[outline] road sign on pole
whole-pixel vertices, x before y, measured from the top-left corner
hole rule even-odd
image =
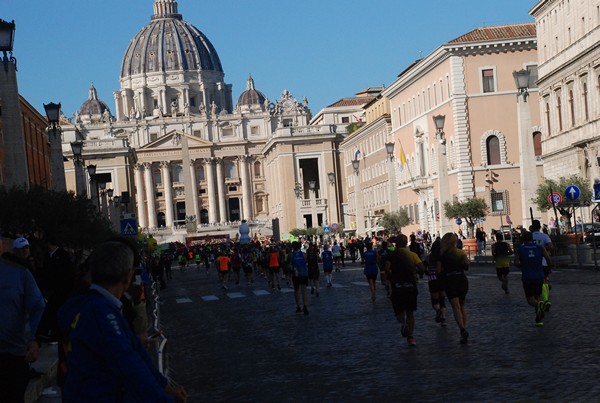
[[[552,192],[552,193],[548,195],[548,203],[551,205],[557,205],[561,203],[562,201],[562,197],[560,193],[556,192]]]
[[[126,236],[136,236],[137,234],[137,222],[135,218],[124,218],[119,221],[121,222],[120,223],[121,235]]]
[[[577,200],[580,196],[581,193],[579,188],[575,185],[571,185],[566,188],[564,193],[566,198],[572,201]]]

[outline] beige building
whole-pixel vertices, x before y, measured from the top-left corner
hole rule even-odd
[[[347,192],[346,205],[345,228],[354,229],[359,236],[372,233],[382,229],[378,224],[380,218],[386,213],[397,211],[399,207],[396,189],[396,175],[399,165],[393,157],[393,148],[388,151],[387,147],[393,146],[395,142],[391,135],[390,100],[380,94],[383,88],[379,88],[379,94],[362,106],[364,119],[364,124],[355,131],[349,134],[340,146],[340,152]]]
[[[592,184],[596,178],[600,178],[599,158],[600,154],[600,47],[600,4],[599,0],[566,1],[544,0],[538,2],[530,11],[536,22],[538,45],[539,81],[539,105],[543,135],[542,144],[545,177],[556,179],[565,176],[575,175],[589,179]]]
[[[68,188],[75,190],[77,182],[106,210],[122,209],[123,193],[130,195],[129,211],[136,212],[139,227],[161,234],[164,240],[180,239],[184,236],[219,231],[234,236],[241,220],[248,220],[253,234],[285,233],[294,228],[315,226],[339,220],[341,195],[336,151],[347,126],[330,123],[331,114],[321,115],[323,120],[310,125],[311,114],[306,97],[298,101],[287,89],[273,102],[257,88],[251,76],[245,89],[234,104],[231,86],[224,81],[224,71],[216,51],[206,36],[179,15],[177,2],[172,0],[155,0],[153,18],[132,40],[124,56],[121,68],[120,89],[114,92],[115,113],[98,97],[93,86],[70,126],[63,126],[63,152],[70,160],[74,157],[70,143],[79,140],[83,142],[84,165],[96,165],[96,176],[90,177],[75,163],[65,163]],[[101,182],[106,190],[95,195],[95,186]],[[118,204],[114,203],[114,194],[121,197]],[[109,197],[108,189],[112,189],[113,199]]]
[[[441,207],[444,202],[478,197],[485,199],[490,209],[483,226],[486,231],[498,228],[509,220],[515,225],[520,224],[528,225],[529,202],[542,175],[541,139],[535,82],[537,71],[535,24],[516,24],[512,25],[479,28],[440,46],[430,54],[408,66],[382,94],[390,99],[392,134],[397,143],[395,153],[397,160],[406,161],[399,170],[397,191],[400,206],[407,209],[412,220],[408,231],[426,230],[438,234],[458,229],[454,221],[446,218]],[[525,104],[517,100],[517,91],[512,72],[524,69],[530,70],[529,100]],[[437,133],[433,118],[436,114],[446,116],[442,134]]]

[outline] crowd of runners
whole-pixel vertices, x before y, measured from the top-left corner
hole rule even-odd
[[[403,234],[388,237],[325,241],[321,243],[308,240],[262,244],[258,242],[242,245],[233,242],[216,244],[198,244],[188,247],[182,244],[177,244],[157,258],[150,271],[162,286],[166,286],[164,278],[171,278],[174,267],[182,272],[191,270],[217,273],[220,287],[225,290],[244,282],[250,287],[257,277],[265,278],[272,290],[281,290],[282,286],[293,287],[297,313],[309,314],[307,300],[308,291],[318,298],[321,286],[332,287],[334,273],[343,270],[347,260],[362,262],[364,275],[369,284],[372,303],[377,302],[377,285],[381,284],[390,300],[402,334],[410,347],[416,345],[414,334],[419,279],[427,282],[435,320],[441,326],[447,326],[447,307],[450,307],[460,334],[460,343],[468,343],[469,336],[466,301],[469,285],[466,274],[471,259],[463,249],[460,234],[449,233],[437,238]],[[511,244],[505,241],[502,232],[495,233],[495,242],[491,248],[502,290],[509,294],[508,275],[512,260],[521,269],[523,288],[527,302],[535,308],[535,326],[542,326],[544,315],[550,309],[548,277],[552,266],[552,243],[549,236],[540,231],[539,221],[535,220],[529,230],[520,232],[520,242]]]

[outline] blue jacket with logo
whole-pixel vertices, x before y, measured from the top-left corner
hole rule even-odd
[[[131,330],[121,312],[120,307],[97,291],[89,290],[84,294],[76,296],[65,303],[59,312],[59,326],[69,343],[67,379],[63,391],[63,402],[174,402],[164,390],[167,380],[155,367],[148,352],[139,339]]]

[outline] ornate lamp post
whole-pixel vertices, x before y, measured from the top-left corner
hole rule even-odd
[[[97,207],[100,213],[99,193],[98,184],[96,178],[96,165],[91,164],[87,166],[87,170],[90,178],[90,198]]]
[[[335,172],[328,172],[327,174],[329,182],[330,188],[330,199],[331,215],[329,221],[330,224],[339,220],[338,213],[338,194],[336,190],[335,181]]]
[[[87,194],[85,183],[84,172],[83,165],[84,167],[84,162],[82,157],[83,147],[83,141],[75,141],[70,143],[74,158],[73,158],[75,173],[75,186],[76,194],[80,196],[86,196]]]
[[[310,227],[314,227],[318,226],[318,223],[316,211],[316,181],[312,180],[308,182],[310,191],[311,191],[311,223]]]
[[[527,69],[512,72],[518,92],[517,93],[518,128],[520,159],[521,202],[523,227],[527,229],[531,225],[535,215],[539,215],[532,206],[531,200],[535,195],[535,191],[538,183],[537,176],[536,160],[534,151],[531,119],[531,113],[527,102],[530,73]]]
[[[2,99],[2,108],[4,159],[5,176],[4,183],[7,187],[18,186],[29,186],[29,179],[27,157],[23,132],[19,95],[16,72],[17,71],[16,60],[12,55],[15,30],[15,21],[8,22],[0,19],[0,52],[4,55],[0,57],[3,67],[0,71],[0,99]]]
[[[352,167],[357,177],[355,184],[355,193],[356,215],[356,236],[364,236],[366,231],[365,226],[364,214],[362,200],[361,184],[359,172],[360,170],[360,160],[356,159],[355,158],[352,162]]]
[[[438,194],[440,225],[440,235],[442,236],[448,232],[452,232],[452,225],[450,221],[443,212],[443,204],[450,200],[450,194],[448,176],[448,167],[446,153],[446,142],[444,130],[445,120],[445,115],[434,115],[433,119],[436,130],[438,163]]]
[[[47,136],[50,144],[50,158],[51,168],[52,186],[54,190],[61,191],[66,191],[66,185],[64,169],[64,161],[62,153],[61,136],[61,128],[59,123],[60,119],[61,104],[51,102],[48,104],[43,104],[49,124],[49,131],[53,134]]]
[[[397,187],[396,178],[396,172],[394,164],[394,156],[395,142],[389,142],[385,144],[385,145],[388,156],[388,174],[390,205],[390,212],[397,212],[399,209],[399,202],[396,191]]]

